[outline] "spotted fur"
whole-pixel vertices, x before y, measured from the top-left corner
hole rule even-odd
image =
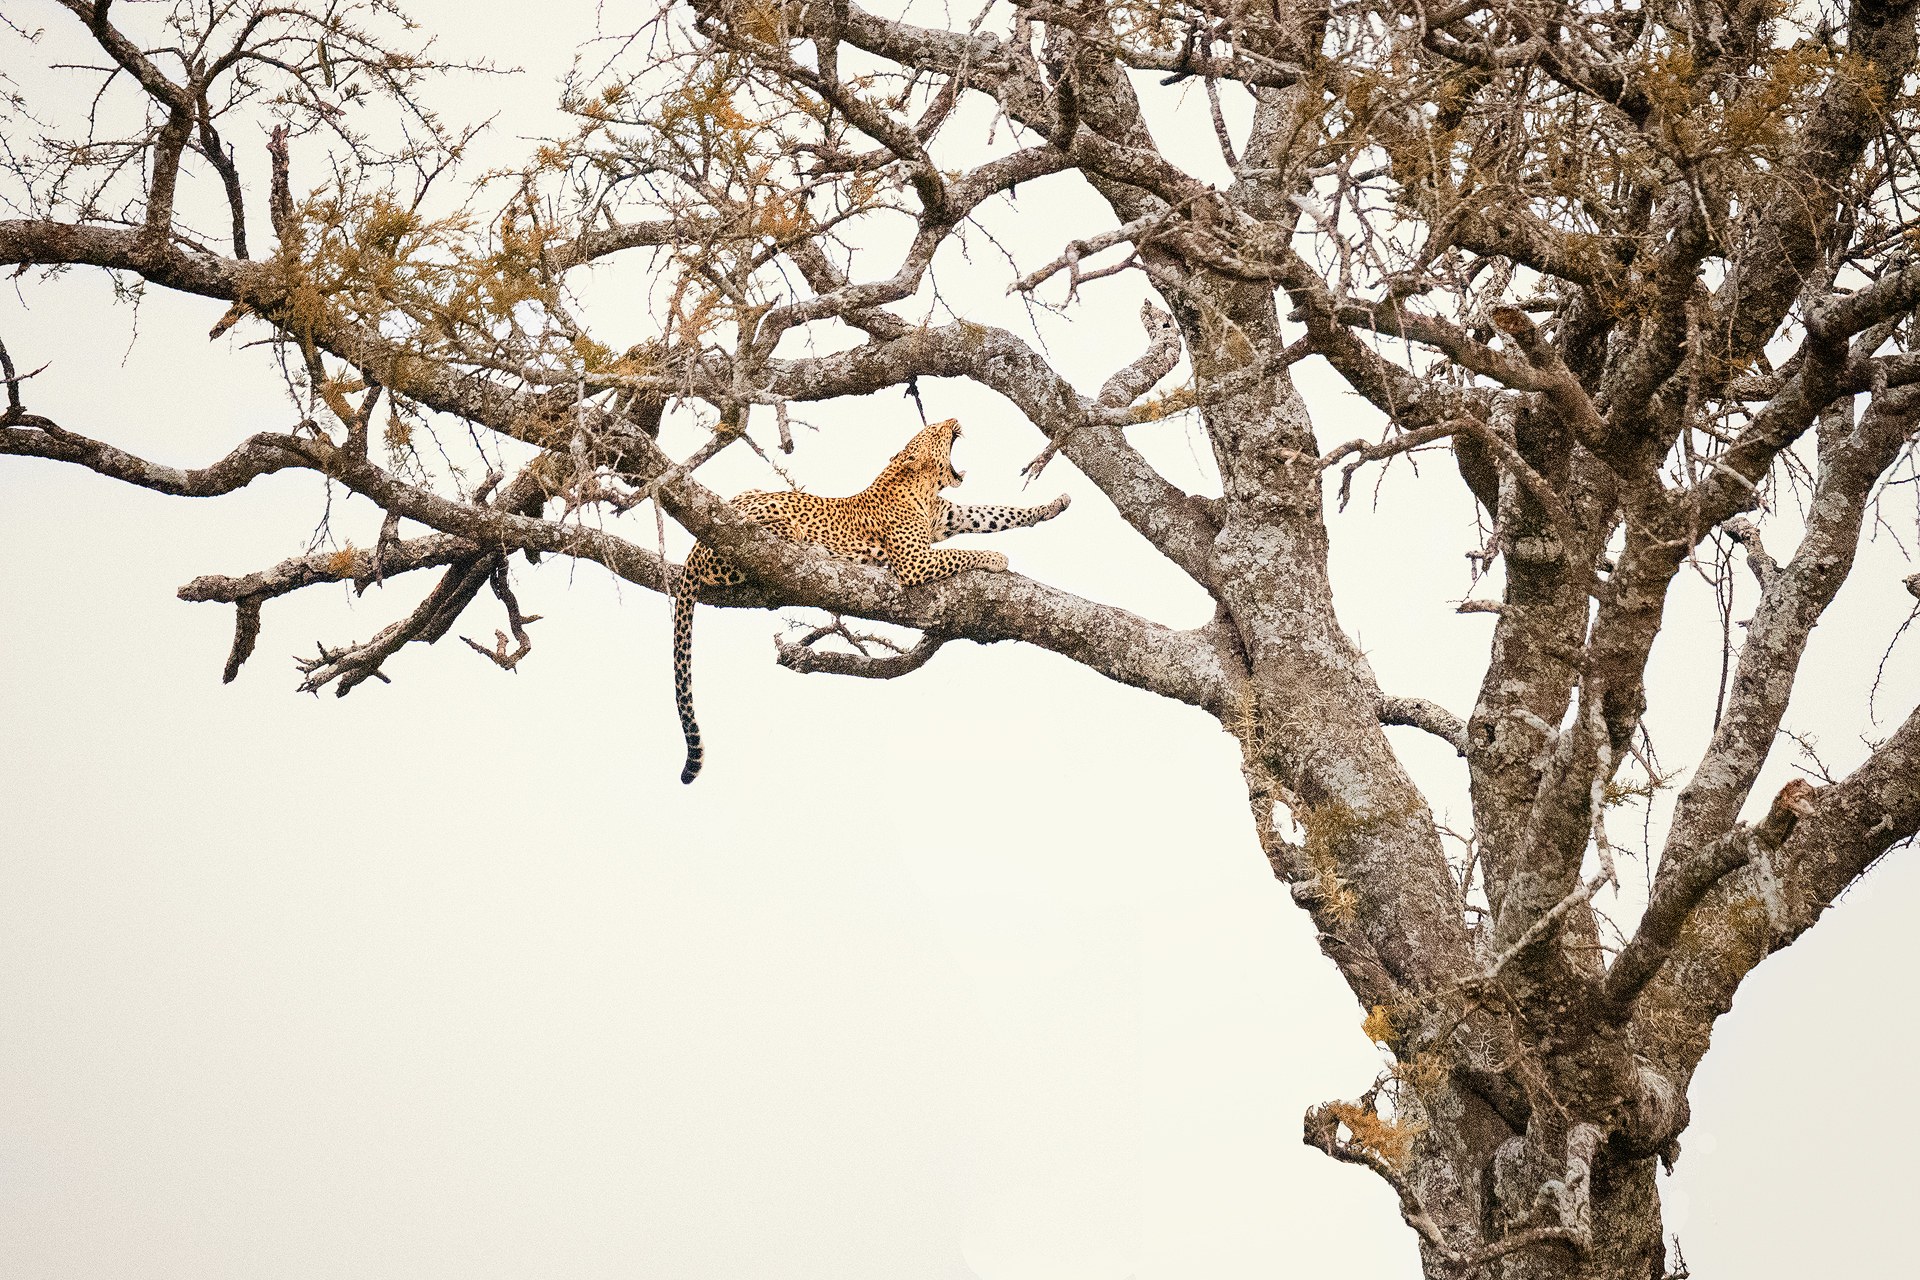
[[[959,533],[997,531],[1034,525],[1059,515],[1071,502],[1066,494],[1041,507],[957,506],[940,496],[941,489],[959,485],[965,476],[951,462],[952,443],[962,433],[957,419],[928,425],[909,442],[863,492],[834,499],[803,492],[744,492],[729,504],[786,540],[816,543],[833,555],[863,563],[885,563],[906,586],[939,580],[975,568],[996,572],[1007,569],[1007,557],[993,551],[934,549],[930,545]],[[680,781],[691,784],[703,765],[704,751],[691,697],[692,622],[700,587],[739,585],[747,577],[730,558],[697,543],[687,558],[675,595],[673,645],[676,703],[688,750]]]

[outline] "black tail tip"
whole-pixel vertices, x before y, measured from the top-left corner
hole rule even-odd
[[[697,765],[689,765],[684,768],[679,780],[684,784],[688,784],[692,783],[701,771]]]

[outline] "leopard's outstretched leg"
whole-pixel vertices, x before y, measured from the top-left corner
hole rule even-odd
[[[992,551],[934,549],[930,544],[960,533],[986,533],[1035,525],[1059,515],[1071,502],[1066,495],[1040,507],[956,506],[939,497],[939,490],[962,483],[965,474],[952,467],[951,446],[961,427],[952,419],[926,425],[863,492],[843,498],[826,498],[804,492],[746,492],[731,500],[732,507],[781,539],[817,544],[833,555],[863,563],[884,562],[907,587],[943,579],[976,568],[998,573],[1008,567],[1007,557]],[[742,584],[747,577],[730,559],[696,544],[674,585],[674,658],[676,702],[688,751],[681,781],[690,784],[704,765],[703,743],[692,704],[691,677],[692,623],[701,586]]]
[[[1070,495],[1062,494],[1052,502],[1036,507],[1021,507],[1006,505],[983,505],[969,506],[954,504],[942,498],[936,498],[930,525],[930,541],[937,542],[961,533],[988,533],[1033,526],[1058,516],[1070,505]]]
[[[911,586],[947,578],[974,568],[995,572],[1005,571],[1008,566],[1007,557],[999,552],[971,550],[934,549],[929,546],[924,524],[885,540],[883,558],[904,586]]]

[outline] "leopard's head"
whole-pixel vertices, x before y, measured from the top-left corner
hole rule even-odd
[[[964,473],[953,466],[951,458],[952,445],[962,432],[958,419],[947,419],[927,426],[919,433],[893,458],[891,468],[911,473],[917,477],[931,481],[936,489],[958,486],[964,479]]]

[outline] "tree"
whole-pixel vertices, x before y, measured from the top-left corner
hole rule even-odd
[[[600,71],[567,84],[576,130],[446,210],[433,202],[470,138],[425,107],[430,62],[371,26],[385,6],[177,6],[166,27],[131,35],[108,4],[63,0],[105,63],[108,117],[53,121],[35,149],[14,143],[0,261],[56,271],[78,265],[230,305],[213,333],[266,332],[302,419],[191,472],[140,458],[30,409],[32,359],[9,360],[5,452],[71,463],[160,493],[216,497],[278,470],[313,470],[386,513],[373,547],[318,550],[242,577],[199,577],[181,596],[235,605],[229,681],[251,654],[266,605],[310,585],[443,571],[422,604],[366,642],[320,649],[300,687],[350,692],[412,642],[439,639],[489,586],[507,621],[485,654],[511,670],[533,650],[510,574],[511,554],[596,562],[643,589],[673,589],[663,530],[604,521],[649,502],[750,571],[751,585],[703,593],[707,606],[823,608],[833,619],[778,649],[787,668],[890,678],[918,668],[952,640],[1019,640],[1213,717],[1236,738],[1253,831],[1393,1060],[1369,1090],[1307,1112],[1308,1143],[1387,1182],[1432,1274],[1611,1277],[1669,1274],[1654,1168],[1675,1158],[1711,1027],[1757,962],[1805,934],[1846,887],[1920,827],[1920,712],[1910,715],[1848,774],[1756,795],[1815,625],[1849,576],[1871,512],[1912,470],[1920,368],[1907,348],[1920,275],[1908,262],[1914,6],[1861,3],[1803,25],[1758,4],[1619,9],[1597,5],[1031,5],[936,29],[842,5],[701,3],[660,13]],[[1032,476],[1062,455],[1216,608],[1206,625],[1179,631],[1020,576],[972,574],[919,589],[772,537],[692,477],[767,418],[790,453],[792,406],[904,387],[965,378],[998,393],[1039,430]],[[1327,521],[1367,464],[1444,446],[1487,521],[1473,555],[1499,593],[1461,606],[1496,616],[1478,699],[1467,717],[1383,689],[1335,615]],[[1059,230],[1053,259],[1006,275],[1033,306],[1070,305],[1126,272],[1152,287],[1145,348],[1088,397],[1014,330],[904,315],[949,244],[1074,173],[1101,197],[1112,224]],[[1622,882],[1607,813],[1672,785],[1646,734],[1648,662],[1685,573],[1713,574],[1730,634],[1735,546],[1759,592],[1742,644],[1728,649],[1709,747],[1686,773],[1637,920],[1608,918],[1595,895]],[[647,253],[658,332],[610,341],[579,318],[569,277]],[[1463,838],[1440,828],[1383,725],[1418,727],[1466,761],[1473,825]],[[1390,424],[1380,438],[1323,446],[1290,370],[1315,355]],[[1149,463],[1128,428],[1195,414],[1220,474],[1221,497],[1190,494]],[[1227,185],[1149,130],[1141,94],[1200,86]],[[274,255],[251,258],[238,122],[277,119],[265,160]],[[1798,548],[1776,561],[1750,512],[1777,517],[1796,495],[1806,506]],[[708,441],[679,461],[659,447],[665,419],[705,409]],[[428,460],[449,419],[473,431],[466,472]],[[846,618],[915,628],[921,639],[886,656]],[[370,95],[385,98],[398,145],[356,123]],[[327,141],[335,169],[303,200],[301,164]],[[1191,382],[1148,398],[1185,351]],[[224,203],[183,204],[188,173]]]

